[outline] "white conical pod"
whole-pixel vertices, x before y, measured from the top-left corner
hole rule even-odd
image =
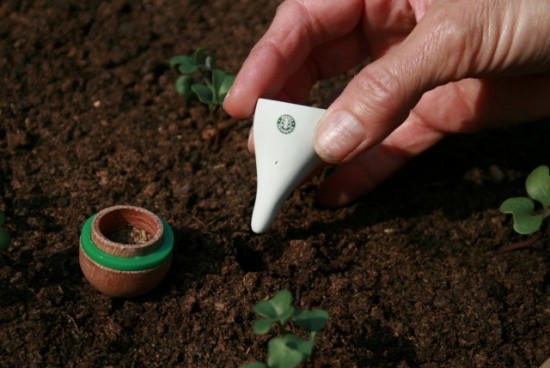
[[[316,125],[326,110],[323,109],[264,99],[259,99],[256,106],[253,124],[253,136],[255,149],[257,176],[257,190],[251,225],[253,232],[260,233],[267,231],[273,223],[283,203],[292,192],[321,162],[320,158],[315,153],[313,145],[313,137]]]

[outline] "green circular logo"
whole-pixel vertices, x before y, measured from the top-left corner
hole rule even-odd
[[[294,119],[291,115],[284,114],[279,117],[277,121],[277,127],[280,132],[284,134],[288,134],[294,131],[296,124],[296,123]]]

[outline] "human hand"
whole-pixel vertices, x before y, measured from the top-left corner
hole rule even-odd
[[[249,117],[258,98],[263,97],[299,103],[305,102],[314,83],[320,79],[333,77],[370,58],[371,62],[352,79],[341,94],[330,106],[318,125],[314,144],[317,152],[325,162],[341,165],[320,185],[319,194],[320,201],[329,206],[339,206],[349,203],[378,185],[410,159],[438,142],[448,133],[467,132],[539,119],[550,115],[550,2],[543,0],[392,0],[287,0],[281,4],[269,29],[253,49],[242,67],[224,104],[226,111],[234,117]]]

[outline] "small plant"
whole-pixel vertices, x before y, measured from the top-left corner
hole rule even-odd
[[[500,207],[501,212],[513,215],[513,228],[517,233],[526,235],[534,233],[540,229],[544,219],[550,215],[550,178],[548,166],[542,165],[533,170],[526,179],[525,185],[528,197],[515,197],[505,200]]]
[[[255,313],[261,317],[254,322],[253,329],[256,335],[263,335],[268,333],[275,324],[279,329],[279,335],[270,339],[268,343],[268,350],[267,363],[255,362],[245,364],[240,368],[292,368],[297,367],[312,357],[316,334],[326,326],[329,316],[327,311],[319,309],[307,310],[295,308],[292,304],[292,295],[287,289],[278,292],[272,299],[261,301],[254,307]],[[307,339],[300,337],[287,331],[289,320],[308,334]]]
[[[3,228],[3,224],[5,220],[5,214],[2,212],[0,212],[0,250],[4,250],[7,249],[10,243],[11,238],[9,233]]]
[[[209,53],[206,48],[198,48],[193,55],[181,55],[173,57],[169,61],[171,65],[176,67],[182,75],[175,81],[175,88],[178,93],[184,96],[187,101],[195,98],[209,107],[211,113],[222,104],[235,78],[235,76],[215,67],[215,57]]]

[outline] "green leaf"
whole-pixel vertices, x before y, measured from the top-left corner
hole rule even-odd
[[[303,356],[303,361],[307,360],[311,355],[313,351],[314,346],[314,342],[311,340],[305,340],[298,336],[291,334],[283,336],[283,339],[288,347],[292,349],[300,352]]]
[[[202,64],[196,61],[193,57],[185,55],[180,55],[170,59],[170,64],[178,67],[179,72],[183,74],[189,74],[193,73],[201,68]]]
[[[205,47],[200,47],[194,52],[193,57],[196,62],[202,65],[206,64],[205,63],[205,61],[208,56],[208,49]]]
[[[169,59],[169,64],[172,66],[176,66],[182,63],[186,63],[187,61],[190,57],[185,55],[177,55],[179,56],[175,56]]]
[[[239,367],[242,368],[267,368],[269,367],[265,364],[260,362],[251,362],[253,363],[248,363],[241,366]]]
[[[230,89],[233,84],[236,77],[233,75],[231,75],[227,74],[222,84],[219,89],[219,93],[220,101],[223,102],[226,96]]]
[[[205,85],[201,84],[193,84],[191,87],[192,90],[196,95],[200,101],[201,102],[205,104],[209,105],[212,103],[213,97],[212,89]]]
[[[177,93],[184,96],[188,98],[190,97],[192,93],[191,86],[194,82],[193,78],[187,75],[184,75],[179,77],[176,81],[175,85],[175,89]]]
[[[5,219],[5,214],[2,212],[0,212],[0,226],[4,223]]]
[[[8,248],[11,240],[11,237],[9,233],[5,230],[0,228],[0,250],[4,250]]]
[[[534,203],[530,198],[524,197],[514,197],[506,200],[501,204],[500,209],[501,212],[513,215],[514,224],[513,225],[514,230],[520,234],[529,235],[539,230],[543,220],[543,216],[535,213],[535,207]]]
[[[201,68],[202,64],[199,63],[192,58],[192,57],[184,55],[181,55],[170,60],[173,65],[177,65],[179,72],[183,74],[189,74],[193,73]]]
[[[187,64],[180,64],[178,68],[179,72],[183,74],[189,74],[193,73],[201,68],[201,65],[199,64],[195,64],[189,63]]]
[[[261,301],[253,308],[255,312],[262,317],[276,321],[283,325],[294,313],[294,308],[291,304],[292,300],[292,294],[288,290],[284,290],[278,292],[272,299]]]
[[[294,368],[299,366],[306,358],[303,353],[296,349],[288,345],[286,340],[282,337],[276,337],[271,339],[268,343],[268,356],[267,363],[270,368]]]
[[[526,178],[526,189],[529,196],[533,199],[538,201],[545,207],[550,206],[550,183],[549,166],[541,165],[532,171],[530,175]]]
[[[329,318],[329,315],[327,311],[319,309],[314,309],[310,311],[309,310],[299,309],[293,314],[292,320],[300,327],[309,333],[316,333],[323,329],[327,323]]]
[[[253,325],[253,330],[255,334],[259,335],[263,335],[267,333],[271,328],[271,327],[275,321],[271,319],[262,318],[255,321]]]
[[[226,95],[234,81],[235,76],[228,74],[220,69],[215,69],[212,73],[212,82],[215,92],[216,96],[216,102],[220,104],[222,103]]]

